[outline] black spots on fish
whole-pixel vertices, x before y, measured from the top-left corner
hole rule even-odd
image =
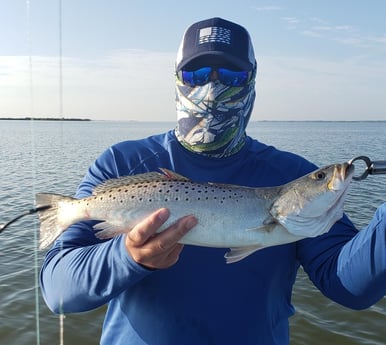
[[[118,186],[114,188],[105,190],[94,195],[92,200],[103,203],[106,202],[111,202],[123,204],[127,202],[129,203],[155,203],[160,204],[178,202],[184,202],[188,203],[193,202],[214,202],[220,204],[227,204],[238,203],[243,197],[245,190],[222,185],[198,183],[174,180],[169,180],[165,181],[153,181],[149,182],[143,181],[138,181],[127,186]]]

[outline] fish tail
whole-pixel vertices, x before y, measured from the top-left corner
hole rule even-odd
[[[44,193],[37,193],[36,196],[36,203],[38,211],[39,218],[41,223],[40,226],[40,249],[43,249],[47,247],[52,244],[58,236],[68,228],[72,223],[68,223],[68,220],[62,219],[61,214],[61,208],[64,203],[72,202],[76,199],[69,197],[65,196],[56,194]],[[69,220],[70,219],[70,215],[68,215]]]

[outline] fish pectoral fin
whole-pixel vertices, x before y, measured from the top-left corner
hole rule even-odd
[[[267,218],[261,225],[253,228],[249,228],[245,230],[248,231],[260,231],[269,232],[273,230],[278,224],[278,222],[273,218]]]
[[[93,229],[96,230],[95,236],[100,239],[107,239],[111,238],[120,234],[127,233],[129,230],[126,228],[124,228],[108,222],[102,222],[93,226]]]
[[[254,245],[254,246],[239,247],[235,248],[231,248],[229,249],[231,250],[224,255],[227,264],[234,263],[239,261],[245,258],[250,255],[256,251],[261,249],[265,247],[263,246]]]
[[[287,230],[290,233],[301,238],[310,237],[316,237],[328,231],[337,219],[330,219],[327,214],[319,217],[310,218],[302,217],[287,217],[279,220],[280,222]]]

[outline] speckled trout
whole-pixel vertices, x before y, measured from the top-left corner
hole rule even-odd
[[[225,256],[228,263],[239,261],[259,249],[271,246],[294,242],[307,237],[316,237],[328,231],[334,223],[342,217],[344,200],[354,171],[354,166],[347,163],[326,166],[291,182],[277,187],[257,188],[223,184],[194,182],[174,172],[164,169],[159,172],[152,172],[108,180],[94,189],[91,196],[80,199],[54,194],[42,193],[36,194],[36,202],[40,220],[40,248],[46,248],[64,231],[70,226],[80,221],[93,220],[101,221],[94,226],[95,234],[99,239],[107,239],[120,234],[129,232],[134,226],[159,208],[166,207],[171,211],[168,221],[159,229],[160,233],[178,219],[188,214],[192,214],[198,218],[198,224],[179,241],[184,244],[211,247],[222,247],[231,249]]]

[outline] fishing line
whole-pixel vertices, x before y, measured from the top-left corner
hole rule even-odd
[[[27,34],[28,63],[29,79],[29,110],[30,124],[31,148],[32,182],[36,181],[37,177],[36,141],[35,138],[35,124],[34,117],[35,113],[34,106],[34,90],[33,75],[32,42],[31,9],[31,0],[26,0]],[[36,345],[40,345],[40,325],[39,292],[39,273],[40,269],[39,260],[39,241],[38,230],[34,224],[34,238],[35,248],[34,253],[35,297]],[[59,66],[59,110],[60,118],[63,119],[63,84],[62,61],[62,0],[58,0],[59,46],[58,62]],[[59,344],[64,345],[64,317],[62,305],[63,305],[63,298],[61,292],[60,303],[60,307],[59,326],[60,330],[59,335]],[[10,224],[26,215],[35,213],[49,207],[43,206],[27,211],[4,225],[0,226],[0,232],[4,230]],[[36,194],[36,188],[35,183],[31,183],[32,187],[33,200]],[[63,143],[63,128],[61,125],[61,138]],[[60,288],[63,289],[64,284],[61,284]],[[61,248],[60,253],[62,253],[63,248]]]
[[[34,109],[33,66],[32,59],[32,51],[31,6],[30,0],[26,0],[27,33],[28,66],[29,82],[29,110],[30,124],[31,146],[31,161],[32,181],[37,181],[36,180],[36,162],[34,120],[33,121]],[[38,246],[38,230],[34,224],[34,242],[35,246],[34,255],[34,276],[35,286],[34,290],[35,298],[35,316],[36,338],[36,344],[40,345],[40,319],[39,296],[39,269]],[[32,182],[32,198],[34,198],[35,192],[35,184]],[[26,211],[26,213],[15,219],[16,220],[27,214],[31,213]],[[8,225],[14,221],[10,221],[3,228]]]
[[[58,26],[59,52],[58,56],[59,61],[59,114],[62,121],[64,117],[63,114],[63,76],[62,43],[62,0],[58,0]],[[63,281],[60,285],[60,289],[61,289],[59,305],[60,310],[59,319],[59,344],[64,345],[64,321],[65,317],[63,309],[63,289],[65,285]],[[60,261],[63,256],[63,243],[61,240],[60,245]],[[61,126],[61,137],[63,143],[63,123]],[[62,278],[65,275],[61,274]]]

